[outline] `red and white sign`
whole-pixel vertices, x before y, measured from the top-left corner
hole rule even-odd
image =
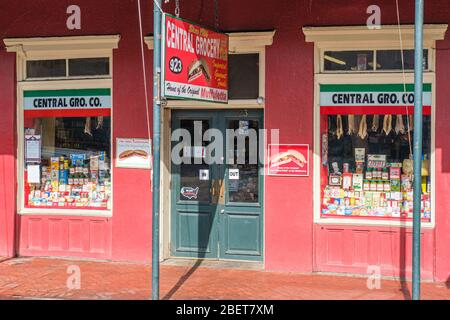
[[[278,145],[274,145],[270,144],[268,150],[269,159],[268,164],[268,174],[274,176],[295,176],[304,177],[309,176],[309,145],[298,144],[292,145],[288,144]]]
[[[172,16],[165,14],[163,20],[164,25],[163,30],[163,61],[162,65],[163,73],[162,89],[164,97],[171,98],[201,100],[205,101],[227,103],[228,101],[228,48],[229,42],[228,35],[212,31],[191,23]]]

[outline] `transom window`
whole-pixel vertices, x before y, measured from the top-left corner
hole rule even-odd
[[[95,77],[106,77],[111,75],[110,66],[110,59],[107,57],[97,57],[95,58],[58,59],[46,60],[30,60],[26,61],[26,79],[31,80],[36,79],[66,78]]]
[[[414,70],[414,50],[412,49],[403,50],[403,66],[402,63],[402,57],[401,50],[393,49],[389,49],[385,50],[357,50],[335,51],[323,51],[323,72],[330,72],[337,71],[364,72],[401,71],[404,66],[405,71],[410,72]],[[423,52],[424,59],[423,66],[424,71],[429,71],[429,50],[425,49]]]
[[[258,53],[247,53],[243,54],[229,54],[229,100],[244,99],[257,99],[259,96],[259,60],[260,58]]]

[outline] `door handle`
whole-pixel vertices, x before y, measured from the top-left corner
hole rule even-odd
[[[219,195],[218,193],[219,198],[218,201],[220,205],[225,205],[225,187],[223,178],[218,180],[219,186],[218,184],[219,190]]]
[[[225,214],[225,209],[222,209],[220,212],[220,214]]]
[[[211,203],[213,204],[217,204],[217,184],[216,179],[212,179],[211,182],[211,187],[210,191],[211,195]]]

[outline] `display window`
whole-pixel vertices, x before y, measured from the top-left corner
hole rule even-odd
[[[414,97],[412,85],[394,84],[354,84],[350,85],[320,85],[321,175],[321,218],[375,219],[398,220],[411,220],[413,216],[413,176],[412,145],[414,121],[413,112]],[[431,110],[432,92],[431,84],[424,84],[423,144],[422,165],[422,220],[430,223],[432,210],[431,200],[432,190],[430,162],[432,149],[431,140],[432,131]]]
[[[17,197],[18,215],[60,215],[112,217],[112,120],[113,50],[118,48],[120,35],[104,35],[99,36],[42,37],[32,38],[14,38],[4,39],[7,51],[16,53],[17,105],[17,176],[18,180]]]
[[[109,210],[111,205],[111,93],[109,88],[94,89],[52,90],[23,90],[23,137],[24,141],[23,156],[23,183],[24,205],[26,209],[38,208],[43,209],[64,209]]]

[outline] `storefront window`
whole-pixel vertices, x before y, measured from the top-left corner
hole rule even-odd
[[[231,100],[246,99],[255,99],[259,97],[259,54],[255,53],[249,54],[233,54],[229,55],[229,97]]]
[[[63,77],[66,75],[66,60],[62,59],[56,60],[45,60],[27,61],[27,78],[42,78]]]
[[[106,210],[110,208],[111,194],[111,121],[110,112],[111,104],[110,89],[82,89],[73,90],[25,91],[24,96],[24,181],[24,200],[25,208],[69,209],[89,209]]]
[[[94,77],[110,76],[110,59],[106,57],[102,58],[87,58],[67,59],[45,60],[30,60],[26,62],[26,75],[27,79],[65,78],[76,77]]]
[[[387,85],[321,85],[321,196],[321,217],[325,219],[335,217],[410,220],[413,215],[413,176],[412,145],[414,121],[412,105],[400,105],[404,99],[413,101],[412,93],[402,93],[402,85]],[[430,166],[431,148],[431,85],[425,84],[424,89],[423,150],[422,159],[422,219],[427,222],[431,221],[431,170]],[[412,90],[412,86],[408,85],[407,90]]]
[[[409,71],[414,71],[414,50],[407,49],[409,50],[403,50],[403,62],[402,57],[401,50],[372,50],[338,51],[324,51],[323,56],[323,65],[324,71],[348,71],[359,72],[394,71],[399,71],[403,69]],[[428,48],[423,51],[424,62],[423,60],[423,70],[429,70],[428,55]],[[375,56],[376,58],[376,65],[375,62]]]
[[[377,50],[377,70],[402,70],[402,59],[400,50]],[[414,70],[414,50],[403,50],[403,65],[406,70]],[[424,49],[423,52],[423,66],[424,70],[428,70],[428,50]]]
[[[374,61],[374,51],[326,51],[324,54],[324,67],[326,71],[366,71],[374,69],[373,61]]]

